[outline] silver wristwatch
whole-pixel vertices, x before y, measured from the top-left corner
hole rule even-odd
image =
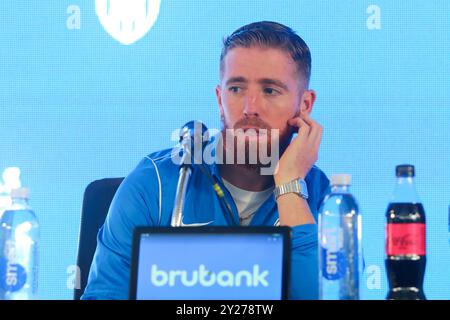
[[[303,179],[299,178],[278,186],[275,186],[274,193],[274,194],[276,200],[279,196],[289,193],[294,193],[298,194],[301,198],[306,199],[308,199],[308,192],[306,183]]]

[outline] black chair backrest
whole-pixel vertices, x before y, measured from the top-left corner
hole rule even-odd
[[[78,247],[77,264],[79,268],[79,289],[75,285],[74,294],[74,300],[79,300],[85,289],[92,260],[96,249],[97,241],[97,234],[104,222],[106,217],[112,200],[119,186],[124,178],[109,178],[94,181],[87,186],[85,190],[84,195],[81,216],[81,222]]]

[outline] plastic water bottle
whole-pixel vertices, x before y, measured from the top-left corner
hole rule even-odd
[[[331,192],[326,196],[321,205],[319,212],[318,226],[319,234],[319,297],[323,300],[358,300],[360,297],[360,283],[362,271],[362,246],[361,242],[362,234],[361,218],[359,211],[357,202],[349,190],[351,180],[351,176],[347,174],[337,174],[331,176]]]
[[[39,245],[39,225],[38,220],[34,212],[28,203],[29,196],[29,192],[27,188],[18,188],[11,191],[12,204],[3,214],[0,220],[0,298],[7,300],[20,300],[37,299],[38,285]]]

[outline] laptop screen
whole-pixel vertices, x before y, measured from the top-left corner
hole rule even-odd
[[[287,285],[290,250],[290,229],[286,227],[243,227],[239,228],[223,227],[189,227],[184,228],[137,228],[134,235],[130,291],[130,299],[187,300],[239,300],[243,299],[254,300],[277,300],[287,298]]]

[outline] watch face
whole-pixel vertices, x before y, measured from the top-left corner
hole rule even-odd
[[[297,182],[300,187],[300,193],[302,197],[306,199],[308,198],[308,194],[306,182],[302,179],[300,177],[297,181]]]

